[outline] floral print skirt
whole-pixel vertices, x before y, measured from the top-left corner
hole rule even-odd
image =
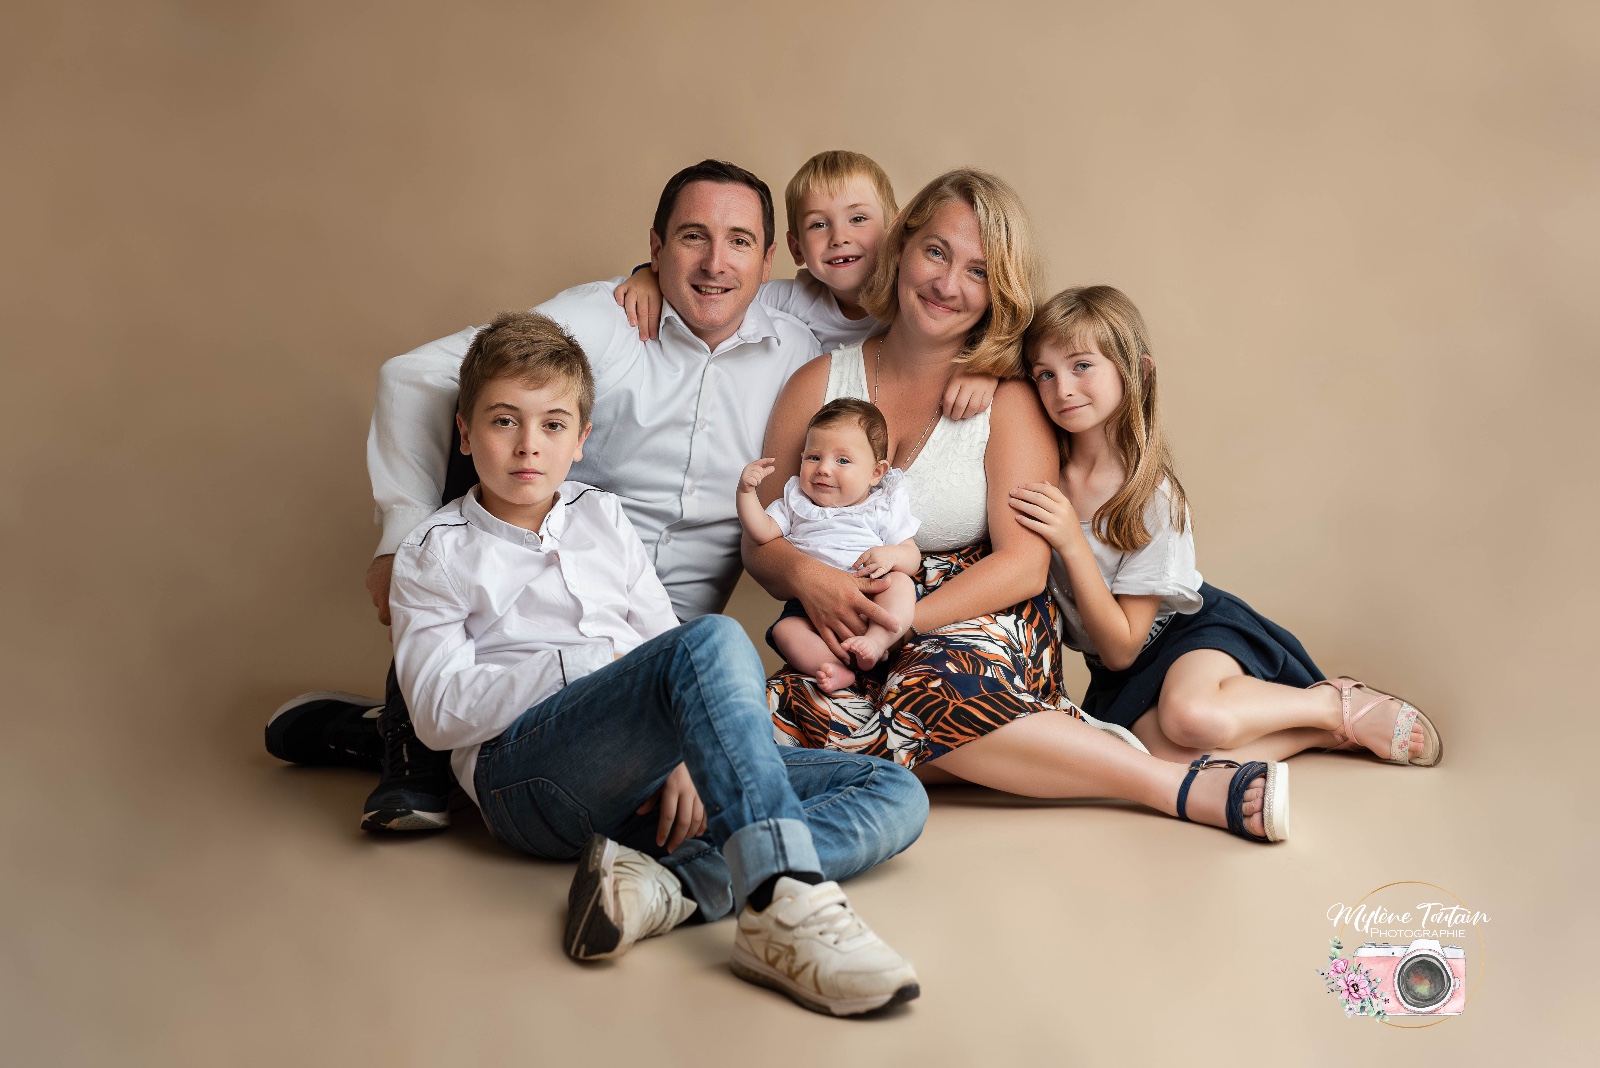
[[[768,700],[779,744],[880,756],[908,768],[942,755],[1020,717],[1045,709],[1077,714],[1061,683],[1055,606],[1045,591],[997,613],[953,623],[912,639],[871,672],[858,673],[856,686],[824,695],[812,678],[786,667],[768,680]],[[925,555],[916,586],[919,599],[990,552],[986,543],[951,553]]]

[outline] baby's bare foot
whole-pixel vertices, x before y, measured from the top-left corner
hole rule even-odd
[[[882,659],[885,651],[882,645],[864,635],[849,638],[840,643],[842,648],[853,655],[857,666],[863,670],[870,670]]]
[[[841,664],[830,664],[820,666],[814,676],[820,688],[825,693],[830,693],[853,686],[856,679],[855,672]]]
[[[1226,803],[1229,786],[1236,768],[1224,767],[1208,767],[1195,777],[1187,799],[1186,811],[1192,820],[1223,828],[1227,828]],[[1252,780],[1245,792],[1241,809],[1246,829],[1257,837],[1265,834],[1264,818],[1262,812],[1265,787],[1265,773]]]

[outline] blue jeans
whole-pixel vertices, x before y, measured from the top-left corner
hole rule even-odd
[[[751,890],[781,872],[818,872],[830,879],[845,879],[905,850],[919,836],[927,815],[926,793],[912,774],[892,763],[865,756],[783,747],[775,744],[760,658],[737,622],[714,614],[695,619],[651,640],[608,666],[578,680],[532,708],[480,751],[473,778],[480,807],[493,833],[517,850],[552,859],[575,858],[595,831],[658,858],[680,878],[708,921],[741,907]],[[685,842],[671,855],[655,844],[658,813],[635,814],[680,762],[685,764],[707,812],[708,835]]]

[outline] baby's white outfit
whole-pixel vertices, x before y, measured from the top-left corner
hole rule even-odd
[[[782,495],[767,508],[766,513],[776,521],[783,535],[798,549],[808,555],[843,570],[849,570],[866,550],[882,545],[898,544],[915,535],[921,524],[911,513],[904,472],[892,468],[862,502],[852,505],[830,508],[818,505],[804,495],[798,475],[789,478]]]

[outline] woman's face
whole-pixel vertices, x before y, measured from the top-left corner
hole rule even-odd
[[[962,341],[990,307],[988,270],[977,219],[971,207],[962,200],[952,200],[939,207],[925,225],[909,237],[900,255],[897,290],[900,322],[914,334],[936,342]]]

